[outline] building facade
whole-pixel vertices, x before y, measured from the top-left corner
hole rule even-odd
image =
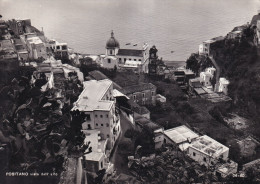
[[[101,66],[105,68],[114,69],[114,68],[121,69],[130,69],[135,71],[140,72],[148,73],[148,62],[149,64],[148,57],[148,44],[143,44],[142,48],[136,49],[120,49],[120,45],[116,38],[115,39],[114,34],[112,30],[110,39],[107,41],[106,46],[106,51],[105,55],[101,55]]]
[[[229,81],[225,78],[221,78],[220,77],[219,82],[218,92],[222,92],[226,95],[228,95],[228,89]]]
[[[126,94],[129,98],[135,102],[140,105],[155,105],[156,101],[156,86],[150,83],[140,83],[142,84],[128,86],[123,89],[124,94]]]
[[[75,111],[77,110],[85,114],[85,121],[82,125],[82,130],[89,130],[96,129],[100,130],[100,136],[102,140],[109,138],[108,139],[108,148],[110,151],[113,147],[121,131],[120,122],[120,118],[118,113],[115,107],[115,100],[113,96],[113,84],[111,80],[106,79],[98,81],[94,80],[86,81],[83,84],[84,88],[78,99],[74,104],[74,106],[71,111]]]
[[[207,167],[217,164],[219,159],[226,161],[228,160],[229,152],[229,148],[223,145],[211,138],[206,135],[205,135],[198,138],[190,144],[187,151],[189,157],[198,162],[202,165],[204,165]]]

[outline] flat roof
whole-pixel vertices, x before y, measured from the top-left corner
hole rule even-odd
[[[199,151],[205,154],[213,157],[217,157],[223,153],[229,150],[229,148],[225,146],[213,139],[206,135],[205,135],[198,138],[193,142],[191,143],[190,147]]]
[[[199,95],[204,94],[208,93],[207,92],[201,88],[194,88],[195,92]]]
[[[198,137],[200,136],[194,132],[187,127],[188,126],[183,125],[181,126],[170,129],[164,131],[165,135],[166,135],[173,141],[178,144],[179,143],[181,143],[187,141],[189,138],[190,140]]]
[[[195,79],[190,79],[190,82],[200,82],[200,78],[193,78]]]
[[[95,161],[100,161],[101,159],[104,155],[104,153],[98,152],[90,152],[92,153],[88,153],[84,155],[84,156],[86,160]]]
[[[229,84],[229,81],[225,78],[220,78],[219,81],[220,83],[225,84]]]
[[[114,101],[104,100],[102,100],[102,98],[112,84],[113,84],[111,80],[105,79],[103,80],[98,80],[100,81],[94,80],[92,80],[83,82],[84,88],[78,99],[74,104],[75,104],[72,110],[86,111],[90,111],[99,110],[109,111],[114,103]]]
[[[27,40],[31,43],[38,44],[42,44],[43,43],[41,39],[39,37],[35,36],[35,37],[28,38]]]

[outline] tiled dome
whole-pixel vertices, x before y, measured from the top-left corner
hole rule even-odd
[[[114,38],[114,34],[112,30],[111,34],[111,38],[107,41],[106,46],[106,48],[117,48],[115,47],[119,48],[120,46],[118,41]]]

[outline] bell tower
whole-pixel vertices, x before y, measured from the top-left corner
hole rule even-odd
[[[107,41],[106,46],[106,55],[109,56],[115,56],[117,53],[120,46],[119,47],[119,42],[115,39],[113,29],[111,32],[111,36],[109,40]]]
[[[152,46],[152,48],[150,48],[149,53],[149,66],[148,64],[149,71],[149,75],[156,75],[157,73],[157,64],[158,58],[157,53],[158,51],[155,46]]]

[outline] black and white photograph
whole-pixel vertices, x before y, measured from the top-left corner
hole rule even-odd
[[[260,0],[0,0],[0,184],[260,184]]]

